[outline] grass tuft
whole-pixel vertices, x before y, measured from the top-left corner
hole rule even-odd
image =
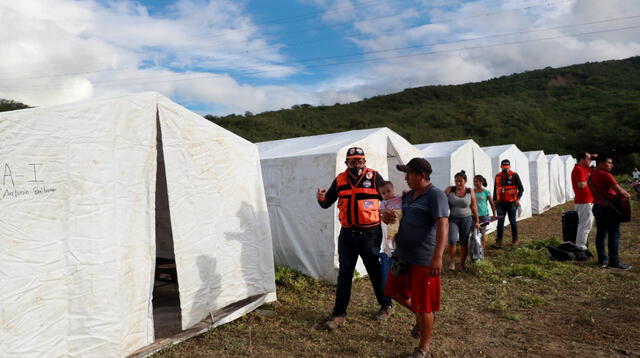
[[[513,277],[525,277],[533,279],[545,279],[549,277],[550,273],[539,266],[532,264],[512,264],[509,266],[502,268],[502,272],[506,275]]]
[[[548,246],[558,246],[561,242],[562,241],[554,236],[551,237],[545,240],[535,240],[525,245],[525,247],[536,250],[544,249]]]
[[[523,294],[519,299],[522,306],[526,308],[528,308],[536,306],[541,305],[544,301],[542,297],[535,296],[527,294]]]
[[[491,282],[498,282],[500,279],[500,272],[494,265],[491,261],[485,260],[480,260],[469,266],[469,270],[468,272],[484,280]]]
[[[503,313],[507,311],[508,306],[506,302],[504,300],[500,299],[495,299],[488,304],[487,309],[489,312],[498,313]]]
[[[522,318],[521,317],[519,314],[515,313],[509,313],[505,314],[505,317],[510,320],[514,321],[518,321]]]
[[[293,269],[289,267],[285,266],[276,266],[275,271],[275,280],[278,285],[293,289],[297,291],[303,291],[316,283],[318,281]]]

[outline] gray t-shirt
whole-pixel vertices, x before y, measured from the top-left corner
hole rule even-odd
[[[463,217],[472,216],[471,203],[471,193],[469,192],[462,197],[457,196],[455,192],[455,187],[451,188],[451,192],[447,196],[450,207],[450,217]]]
[[[436,218],[449,218],[449,206],[447,198],[442,190],[432,186],[431,189],[412,200],[413,190],[410,191],[402,197],[403,201],[402,209],[403,213],[396,242],[397,247],[396,252],[400,260],[413,264],[423,266],[428,266],[434,252],[436,241]]]

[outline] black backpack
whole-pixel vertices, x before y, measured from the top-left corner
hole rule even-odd
[[[582,250],[577,247],[573,242],[567,241],[562,243],[556,247],[551,246],[547,246],[551,259],[559,261],[584,261],[594,256],[589,250]]]

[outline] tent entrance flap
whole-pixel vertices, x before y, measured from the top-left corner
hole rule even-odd
[[[156,254],[156,263],[154,276],[153,301],[154,330],[156,340],[173,336],[181,331],[181,315],[177,273],[175,259],[167,186],[167,182],[162,141],[162,134],[158,116],[156,113],[157,143],[157,162],[155,204]]]
[[[386,179],[392,182],[396,191],[396,195],[401,195],[402,191],[409,189],[404,179],[404,173],[397,170],[396,165],[402,165],[406,164],[405,162],[393,144],[390,138],[387,138],[387,177]]]

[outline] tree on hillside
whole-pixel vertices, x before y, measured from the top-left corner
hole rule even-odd
[[[16,101],[3,99],[0,98],[0,112],[7,111],[18,110],[20,109],[31,108],[27,105]]]
[[[640,56],[629,59],[589,63],[558,68],[547,68],[496,78],[481,82],[458,85],[409,88],[399,93],[378,96],[349,104],[326,106],[295,105],[288,109],[251,115],[207,116],[210,120],[254,142],[374,127],[389,127],[413,143],[426,143],[470,138],[482,145],[516,144],[522,150],[543,150],[548,153],[573,154],[583,150],[613,153],[616,157],[618,170],[626,171],[629,167],[640,166],[636,161],[640,150]]]

